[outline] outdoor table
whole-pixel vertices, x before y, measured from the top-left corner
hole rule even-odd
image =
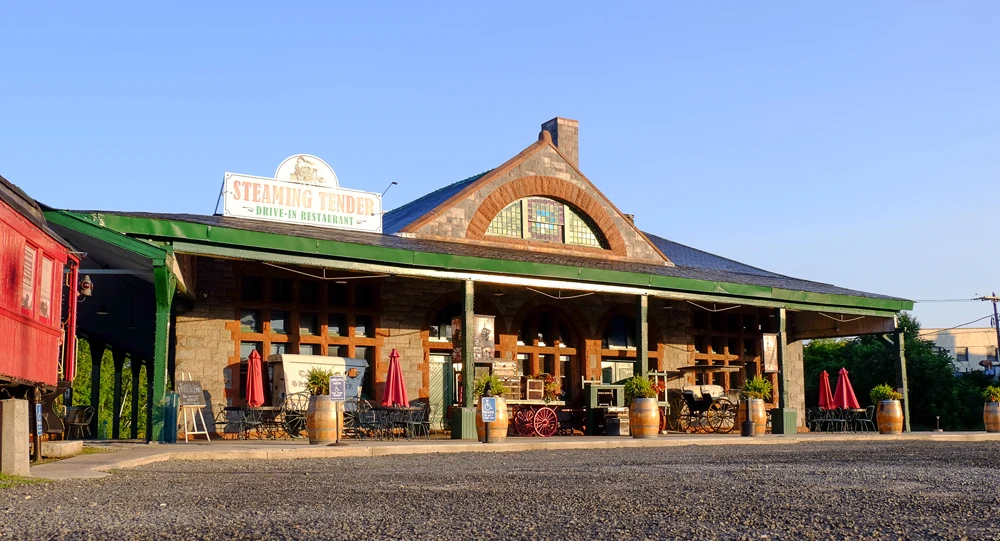
[[[417,412],[422,412],[423,408],[419,406],[410,407],[390,406],[376,406],[372,409],[385,415],[386,430],[389,437],[395,437],[395,429],[402,429],[404,437],[408,439],[412,439],[411,431],[407,430],[407,424]]]

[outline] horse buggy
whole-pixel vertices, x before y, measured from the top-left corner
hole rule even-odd
[[[735,429],[737,414],[737,406],[732,397],[724,391],[722,386],[716,385],[685,385],[679,394],[672,394],[670,408],[671,414],[667,417],[670,422],[670,429],[683,432],[730,433]]]

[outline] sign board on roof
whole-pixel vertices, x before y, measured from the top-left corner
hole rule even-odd
[[[230,173],[225,173],[223,215],[299,225],[307,225],[374,232],[382,232],[382,203],[381,194],[341,188],[337,177],[332,168],[320,159],[309,155],[301,154],[290,157],[282,162],[275,173],[275,179]]]

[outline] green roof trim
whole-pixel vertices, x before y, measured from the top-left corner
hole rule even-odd
[[[184,240],[245,248],[255,248],[286,253],[307,254],[379,263],[460,271],[494,273],[542,278],[552,278],[684,292],[720,294],[728,296],[788,301],[803,305],[850,307],[891,312],[913,309],[913,301],[798,291],[771,287],[611,270],[574,267],[563,265],[494,259],[479,257],[442,254],[251,231],[182,221],[108,214],[53,211],[46,214],[66,216],[126,235],[162,240]]]
[[[150,259],[153,266],[164,265],[172,250],[168,247],[159,247],[144,241],[127,236],[123,233],[96,223],[91,217],[65,211],[44,211],[45,219],[52,224],[56,224],[92,237],[122,249],[127,250]]]

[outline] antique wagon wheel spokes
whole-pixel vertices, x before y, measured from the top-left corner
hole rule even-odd
[[[555,434],[558,429],[558,418],[554,410],[547,407],[542,407],[534,414],[534,424],[535,432],[540,436],[545,437],[549,437]]]
[[[713,402],[713,413],[714,421],[712,425],[716,433],[731,433],[735,427],[736,421],[736,407],[727,399],[721,398]]]
[[[532,409],[523,407],[518,409],[514,417],[514,425],[515,429],[520,436],[527,437],[533,436],[535,433],[535,428],[533,423],[534,413]]]

